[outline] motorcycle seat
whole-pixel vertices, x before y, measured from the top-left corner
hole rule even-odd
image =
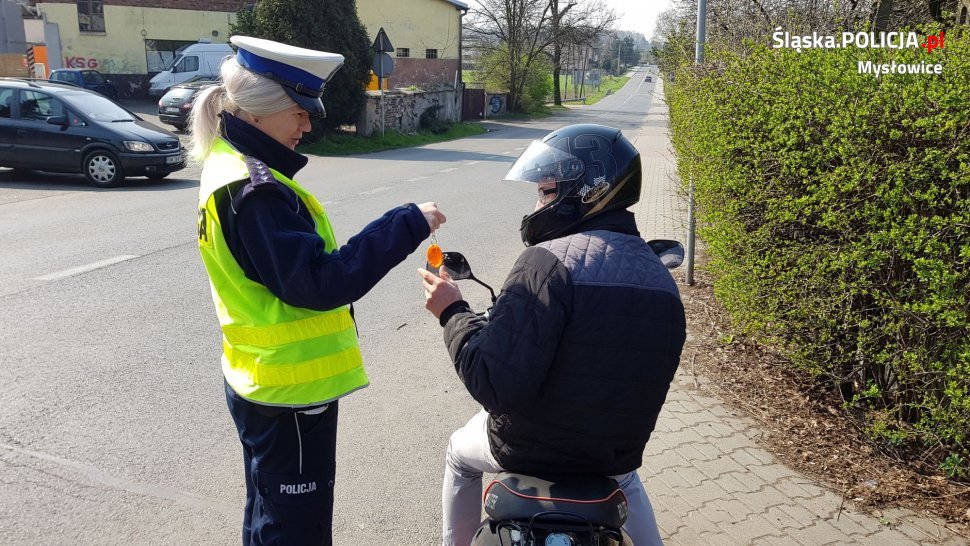
[[[532,476],[507,472],[502,472],[489,484],[484,493],[483,500],[486,513],[493,521],[514,521],[527,522],[539,512],[562,512],[576,515],[594,525],[618,530],[626,520],[628,510],[626,498],[616,481],[607,477],[570,477],[564,480],[551,481]],[[543,521],[577,523],[578,519],[556,514],[541,517]]]

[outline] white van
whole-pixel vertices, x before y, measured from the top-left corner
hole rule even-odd
[[[218,78],[220,65],[224,59],[235,54],[229,44],[197,43],[184,47],[168,69],[155,75],[150,81],[149,96],[156,97],[161,96],[172,86],[195,77],[207,77]]]

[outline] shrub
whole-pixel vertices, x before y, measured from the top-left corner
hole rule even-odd
[[[553,88],[552,63],[545,57],[543,56],[536,59],[534,63],[530,66],[526,79],[525,91],[523,99],[523,110],[527,112],[533,112],[543,107],[544,103],[550,98]]]
[[[970,206],[970,49],[966,38],[948,30],[945,48],[928,54],[921,49],[808,49],[801,52],[754,46],[749,57],[709,54],[712,64],[701,70],[682,66],[667,89],[673,140],[683,181],[695,179],[700,235],[708,242],[716,294],[741,330],[779,348],[795,366],[836,383],[847,401],[862,410],[872,434],[892,446],[927,448],[923,455],[952,477],[967,476],[965,462],[970,454]],[[858,72],[858,63],[942,63],[943,75],[891,74],[878,77]]]
[[[545,56],[536,57],[527,67],[521,66],[526,70],[522,97],[513,98],[511,92],[511,69],[508,65],[508,53],[504,47],[499,50],[485,54],[480,60],[481,71],[479,73],[485,84],[485,88],[488,93],[497,93],[510,92],[509,101],[510,110],[525,112],[533,112],[541,108],[553,92],[552,64]]]
[[[451,124],[448,122],[439,118],[438,113],[444,107],[439,104],[434,104],[423,111],[419,118],[419,125],[422,130],[430,132],[434,134],[442,134],[448,131]]]

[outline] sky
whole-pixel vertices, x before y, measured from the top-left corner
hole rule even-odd
[[[670,0],[604,0],[604,2],[615,10],[619,16],[616,26],[617,30],[625,30],[642,33],[648,40],[652,37],[659,14],[670,7]]]
[[[603,0],[607,5],[616,11],[619,17],[615,29],[638,32],[648,40],[652,37],[659,14],[665,10],[670,8],[671,0]],[[474,9],[479,3],[475,0],[462,0]],[[569,2],[565,2],[561,0],[561,4]]]

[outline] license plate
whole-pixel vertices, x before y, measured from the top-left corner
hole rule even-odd
[[[169,164],[174,164],[179,163],[183,161],[183,155],[184,154],[180,153],[179,154],[172,156],[166,157],[166,163]]]
[[[167,113],[178,113],[180,108],[176,107],[166,107],[162,109],[164,110],[163,111]]]

